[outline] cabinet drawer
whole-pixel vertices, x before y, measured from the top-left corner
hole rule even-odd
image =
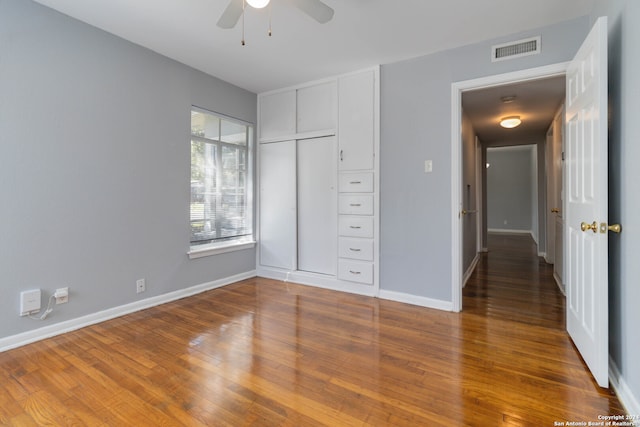
[[[345,216],[339,216],[339,223],[338,227],[340,236],[352,237],[373,238],[373,217]]]
[[[373,195],[339,195],[339,214],[368,215],[373,215]]]
[[[373,284],[373,263],[345,260],[338,260],[338,279],[367,284]]]
[[[342,173],[339,177],[339,191],[345,193],[372,192],[374,191],[374,180],[373,173]]]
[[[373,261],[373,240],[369,239],[348,238],[342,237],[339,240],[339,250],[338,254],[340,258],[347,258],[368,261]]]

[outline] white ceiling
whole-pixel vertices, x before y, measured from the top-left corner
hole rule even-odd
[[[527,144],[538,141],[543,140],[552,121],[564,100],[565,94],[565,76],[555,77],[500,86],[479,90],[464,92],[462,96],[462,106],[465,113],[469,118],[480,141],[486,145],[508,145]],[[504,129],[498,125],[501,118],[515,115],[520,116],[522,124],[514,129]],[[515,97],[514,102],[506,103],[502,102],[502,97]]]
[[[323,0],[336,11],[333,20],[326,24],[319,24],[291,5],[288,0],[272,0],[272,37],[267,36],[268,10],[248,9],[245,18],[245,32],[246,46],[241,46],[241,24],[229,31],[217,27],[216,22],[227,5],[228,0],[34,0],[42,4],[214,76],[256,93],[293,85],[380,64],[393,62],[547,25],[589,14],[595,0],[394,0]]]

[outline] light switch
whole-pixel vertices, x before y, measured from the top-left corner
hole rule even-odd
[[[432,171],[432,160],[425,160],[424,167],[424,169],[425,173],[431,173]]]

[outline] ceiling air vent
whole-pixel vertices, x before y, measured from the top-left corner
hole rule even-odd
[[[540,46],[541,38],[540,36],[492,46],[492,62],[493,62],[516,58],[540,53]]]

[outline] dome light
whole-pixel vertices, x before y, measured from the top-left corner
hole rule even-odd
[[[514,128],[518,126],[522,123],[520,116],[509,116],[501,119],[500,124],[502,127],[510,129],[510,128]]]
[[[248,4],[254,8],[261,9],[259,8],[263,8],[269,4],[270,0],[246,0]]]

